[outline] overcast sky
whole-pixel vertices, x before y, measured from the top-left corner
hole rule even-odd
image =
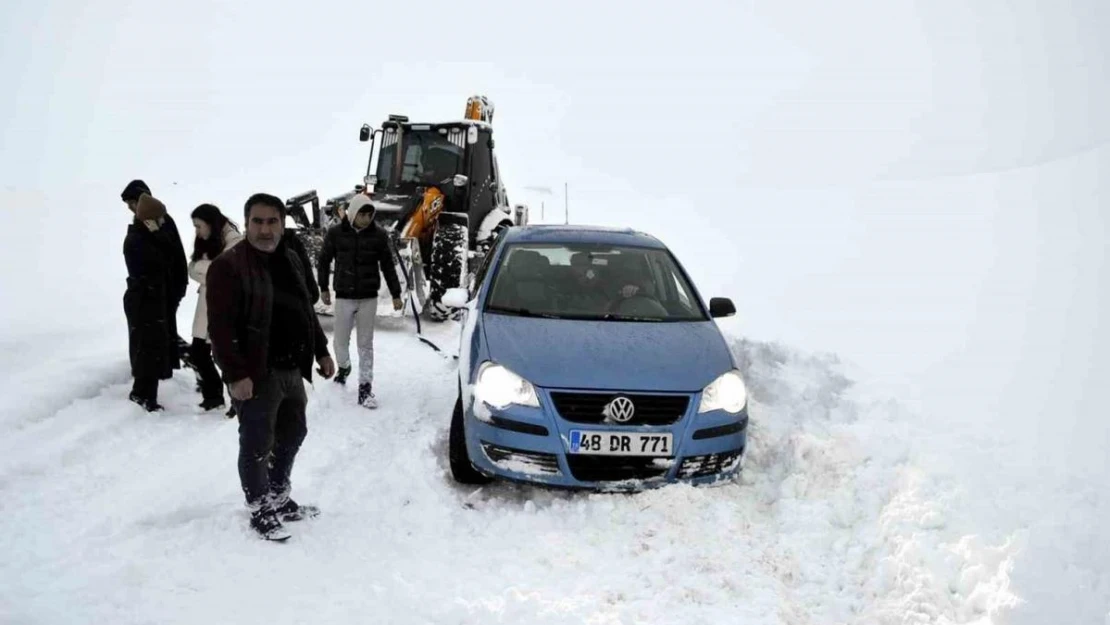
[[[7,87],[0,106],[5,162],[0,178],[7,186],[112,181],[140,174],[161,182],[229,179],[288,192],[314,186],[341,191],[357,180],[364,147],[355,140],[361,122],[378,123],[391,111],[419,118],[458,118],[468,94],[485,93],[497,103],[505,168],[516,186],[573,182],[585,186],[617,180],[681,193],[693,185],[804,185],[994,170],[1050,160],[1093,146],[1110,136],[1105,45],[1110,5],[1099,0],[950,2],[685,2],[679,3],[565,2],[543,8],[519,3],[422,2],[415,4],[321,1],[309,3],[201,2],[161,3],[52,1],[5,3],[2,12],[2,69]]]
[[[982,418],[1018,408],[1040,415],[1054,408],[1093,412],[1097,374],[1106,371],[1107,274],[1107,139],[1110,135],[1110,4],[1104,0],[855,1],[490,3],[448,2],[196,2],[180,3],[21,1],[0,6],[0,65],[5,87],[0,103],[0,187],[9,194],[46,193],[48,209],[32,208],[3,234],[4,291],[43,301],[43,284],[66,284],[67,294],[115,316],[124,273],[119,248],[127,218],[117,195],[129,178],[143,177],[170,205],[192,247],[186,216],[194,205],[210,200],[235,214],[251,191],[288,195],[311,188],[331,197],[360,181],[367,153],[356,137],[362,123],[378,124],[391,112],[434,121],[460,117],[469,94],[484,93],[496,103],[495,136],[510,198],[561,219],[562,184],[568,182],[571,221],[629,225],[650,231],[672,245],[707,296],[730,295],[741,312],[725,325],[737,333],[840,354],[882,376],[918,385],[932,405]],[[30,327],[60,314],[58,305],[5,310],[8,328]],[[5,216],[20,212],[23,199],[4,206]],[[551,197],[524,190],[550,186]],[[87,274],[74,282],[74,265]]]

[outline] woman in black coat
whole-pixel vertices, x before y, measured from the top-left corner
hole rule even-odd
[[[179,349],[174,316],[183,294],[177,264],[184,264],[183,249],[179,260],[177,250],[181,243],[175,229],[170,227],[164,204],[144,193],[134,203],[135,219],[129,226],[123,247],[128,276],[123,302],[129,329],[129,351],[132,374],[134,381],[130,399],[150,411],[163,409],[157,402],[158,380],[172,378],[173,369],[180,368]]]

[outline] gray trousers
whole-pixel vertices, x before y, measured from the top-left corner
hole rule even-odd
[[[357,345],[359,360],[359,384],[373,383],[374,350],[373,346],[374,330],[378,305],[377,297],[365,299],[352,299],[336,298],[334,307],[335,317],[334,344],[337,367],[350,367],[350,338],[352,329],[357,329]]]

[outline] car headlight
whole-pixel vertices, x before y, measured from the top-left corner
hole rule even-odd
[[[714,410],[723,410],[730,413],[738,413],[746,406],[747,396],[747,389],[739,372],[734,369],[723,374],[704,388],[698,411],[699,414]]]
[[[502,409],[511,404],[517,404],[522,406],[539,407],[539,402],[534,386],[529,382],[503,366],[490,362],[485,362],[480,366],[474,390],[476,398],[497,409]]]

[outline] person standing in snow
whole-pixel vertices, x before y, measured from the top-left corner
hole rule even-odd
[[[387,233],[374,222],[375,208],[366,195],[358,194],[349,202],[346,218],[328,230],[323,243],[318,263],[319,283],[324,304],[331,304],[329,277],[331,263],[335,260],[335,322],[334,345],[339,367],[335,382],[344,384],[351,370],[349,343],[352,329],[356,327],[359,359],[359,375],[358,404],[368,408],[377,408],[377,401],[372,391],[374,358],[373,342],[381,274],[384,276],[393,301],[394,311],[403,308],[400,285],[393,262]]]
[[[208,340],[206,295],[206,277],[209,265],[219,255],[242,240],[242,236],[233,222],[212,204],[201,204],[195,208],[191,215],[196,234],[192,256],[188,268],[190,277],[199,283],[198,296],[193,322],[190,355],[199,377],[203,399],[200,407],[204,410],[210,410],[224,406],[223,383],[212,359],[211,350]]]
[[[170,379],[174,370],[180,369],[184,357],[186,366],[193,366],[188,356],[187,343],[179,336],[177,324],[177,312],[188,288],[187,262],[181,237],[175,222],[166,210],[164,205],[159,201],[161,214],[159,225],[155,233],[162,250],[162,262],[167,275],[167,291],[166,295],[167,315],[165,322],[171,340],[167,346],[169,369],[163,372],[159,379]],[[132,212],[136,212],[140,197],[144,194],[154,199],[149,187],[143,180],[138,179],[130,181],[121,194],[121,198]]]
[[[290,477],[294,460],[307,433],[305,380],[312,382],[312,363],[314,358],[324,379],[335,374],[335,364],[328,351],[326,338],[309,298],[306,274],[309,270],[283,240],[285,205],[274,195],[259,193],[251,196],[244,205],[247,243],[234,246],[211,261],[206,275],[208,332],[216,362],[222,370],[239,420],[238,472],[254,530],[268,540],[283,540],[290,537],[281,523],[318,515],[317,507],[300,505],[292,499]]]
[[[150,412],[163,410],[157,399],[159,380],[170,378],[178,366],[174,326],[170,322],[179,301],[175,267],[177,259],[173,241],[176,237],[168,226],[170,220],[163,203],[144,192],[132,194],[133,187],[129,185],[122,198],[134,215],[123,244],[123,252],[128,274],[123,304],[129,330],[129,354],[133,384],[129,399]]]

